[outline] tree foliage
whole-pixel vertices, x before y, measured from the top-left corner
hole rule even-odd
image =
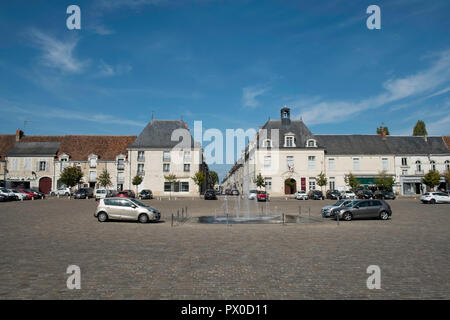
[[[386,173],[386,171],[382,171],[379,173],[379,177],[374,179],[375,181],[376,186],[377,184],[378,189],[382,190],[386,190],[390,191],[391,190],[393,185],[395,182],[394,178],[392,176],[388,176]]]
[[[317,177],[316,179],[317,183],[317,185],[321,187],[326,186],[328,181],[324,173],[322,171]]]
[[[214,186],[219,180],[218,174],[214,171],[209,171],[209,177],[210,175],[212,185]]]
[[[382,134],[383,128],[384,130],[386,135],[390,135],[388,127],[382,125],[376,129],[376,133],[378,134]]]
[[[191,178],[194,182],[199,188],[199,192],[201,192],[201,187],[203,184],[206,178],[205,173],[202,171],[197,171]]]
[[[426,125],[425,125],[424,121],[420,120],[419,119],[414,127],[413,132],[413,136],[424,136],[428,134],[426,129]]]
[[[360,185],[360,181],[350,172],[348,176],[345,177],[345,183],[354,191],[356,191],[357,187]]]
[[[76,167],[66,167],[63,171],[60,176],[60,181],[65,185],[69,187],[73,187],[79,183],[83,177],[83,174],[80,168]]]
[[[136,175],[132,180],[132,184],[135,186],[137,186],[141,184],[143,180],[143,177],[140,175]]]
[[[261,174],[260,172],[254,180],[255,185],[256,183],[257,188],[261,188],[266,186],[265,180],[264,179]]]
[[[431,189],[440,184],[440,176],[439,172],[432,170],[431,170],[426,174],[425,174],[423,179],[422,180],[423,183]]]
[[[109,172],[105,169],[104,169],[101,174],[98,178],[97,181],[100,186],[104,188],[105,188],[112,185],[111,177],[110,176]]]

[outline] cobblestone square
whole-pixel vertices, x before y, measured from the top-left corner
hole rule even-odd
[[[207,201],[197,198],[145,201],[162,211],[162,221],[158,223],[142,224],[131,222],[114,222],[100,223],[93,216],[97,204],[94,200],[53,199],[0,203],[0,298],[5,299],[411,299],[450,299],[449,250],[450,205],[423,205],[416,199],[399,199],[389,202],[393,209],[393,217],[389,221],[371,220],[355,220],[347,223],[328,220],[311,224],[209,225],[192,222],[194,216],[221,214],[225,205],[223,197],[216,201]],[[320,208],[333,201],[303,201],[274,199],[266,205],[269,210],[296,215],[301,205],[302,214],[319,218]],[[67,277],[66,270],[69,265],[78,265],[81,269],[81,290],[69,290],[66,286]],[[378,265],[381,269],[381,290],[369,290],[366,286],[368,265]],[[191,221],[171,227],[171,215],[186,207]],[[256,204],[252,202],[249,207],[253,211],[266,208],[264,203]],[[228,200],[229,211],[233,212],[236,199]]]

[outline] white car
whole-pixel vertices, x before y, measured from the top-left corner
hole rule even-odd
[[[72,194],[70,188],[66,187],[62,187],[55,191],[51,191],[50,195],[53,196],[59,195],[62,196],[68,196]]]
[[[450,195],[447,194],[443,192],[427,192],[422,195],[420,199],[423,203],[429,203],[433,204],[438,203],[450,203]]]
[[[248,199],[250,200],[254,200],[258,197],[257,196],[258,191],[256,190],[250,190],[248,195]]]
[[[12,193],[12,191],[5,188],[0,188],[0,194],[1,194],[6,197],[6,198],[10,200],[17,199],[17,197],[13,191]]]
[[[356,198],[356,194],[352,191],[345,191],[341,192],[341,195],[342,199],[354,199]]]
[[[298,200],[308,200],[309,198],[306,192],[307,191],[302,190],[295,192],[295,198]]]
[[[107,197],[107,190],[105,189],[98,189],[96,190],[95,191],[95,200],[103,199]]]

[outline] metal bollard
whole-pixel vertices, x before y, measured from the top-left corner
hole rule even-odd
[[[172,212],[171,219],[171,227],[173,227],[174,218],[174,214]]]
[[[282,213],[282,223],[283,227],[285,224],[285,215],[286,214]]]
[[[337,225],[339,225],[339,213],[337,213]]]

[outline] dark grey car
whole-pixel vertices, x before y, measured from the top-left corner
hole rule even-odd
[[[376,200],[358,200],[354,201],[347,205],[339,208],[333,209],[330,215],[335,217],[339,217],[340,220],[350,221],[353,219],[357,219],[378,218],[383,220],[387,220],[392,215],[392,211],[390,205],[383,200],[374,199]]]

